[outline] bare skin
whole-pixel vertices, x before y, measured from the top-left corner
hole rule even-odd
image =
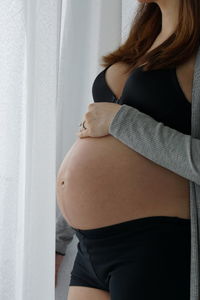
[[[177,216],[183,218],[190,218],[189,205],[189,181],[182,177],[154,163],[128,147],[110,135],[105,137],[77,139],[66,155],[59,169],[57,176],[57,196],[58,204],[63,215],[71,226],[76,228],[85,229],[97,228],[139,218],[153,216]],[[162,13],[162,30],[152,46],[152,49],[157,46],[169,36],[174,30],[176,26],[178,9],[177,0],[158,0],[156,1],[140,0],[140,2],[155,2],[160,6]],[[124,75],[123,73],[127,66],[121,63],[117,63],[107,68],[106,79],[108,85],[118,99],[121,95],[122,91],[129,74]],[[194,68],[195,56],[188,58],[188,62],[178,67],[176,71],[180,86],[189,102],[192,102],[192,84]],[[87,300],[92,299],[105,300],[109,300],[111,296],[107,292],[93,288],[76,286],[70,286],[67,298],[67,300]]]
[[[110,135],[99,138],[92,138],[78,139],[67,154],[59,169],[57,180],[57,193],[59,204],[63,214],[70,225],[76,228],[86,229],[102,227],[137,218],[159,215],[176,216],[183,218],[189,218],[189,181],[182,177],[154,163],[128,147]],[[109,86],[116,96],[120,97],[124,85],[129,75],[121,76],[126,66],[121,63],[116,63],[108,68],[106,74],[106,79]],[[178,67],[177,72],[178,79],[183,91],[189,102],[192,102],[192,83],[194,67],[194,56],[185,64]]]

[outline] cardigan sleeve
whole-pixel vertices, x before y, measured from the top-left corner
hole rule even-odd
[[[183,177],[200,185],[200,139],[193,137],[190,135],[184,134],[157,121],[150,116],[133,107],[123,104],[115,115],[110,124],[108,130],[110,134],[135,151],[159,165],[166,168]]]
[[[74,229],[68,224],[64,218],[61,213],[60,213],[58,217],[56,219],[56,253],[64,256],[66,251],[67,247],[72,240],[75,233]]]

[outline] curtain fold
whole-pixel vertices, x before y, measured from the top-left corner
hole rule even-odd
[[[58,67],[60,44],[61,0],[2,0],[0,4],[0,64],[1,68],[0,77],[0,168],[1,175],[0,196],[0,232],[1,236],[0,251],[0,299],[9,300],[54,299],[55,237],[55,207],[56,141],[56,103],[58,79]]]
[[[0,6],[0,70],[1,68],[0,77],[0,175],[1,180],[0,189],[0,235],[1,239],[0,248],[0,299],[16,299],[17,289],[17,282],[21,279],[17,278],[18,264],[22,258],[20,254],[23,238],[23,212],[18,212],[22,207],[22,202],[19,201],[20,197],[24,202],[24,187],[25,167],[24,163],[25,149],[25,117],[26,105],[24,97],[25,91],[24,79],[25,69],[25,36],[24,13],[24,6],[23,1],[1,1]]]

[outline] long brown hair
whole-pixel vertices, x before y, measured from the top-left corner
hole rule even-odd
[[[162,43],[157,47],[147,53],[147,51],[151,46],[161,30],[162,22],[162,13],[159,6],[155,3],[142,3],[138,4],[137,10],[134,16],[127,39],[114,51],[106,55],[102,56],[102,66],[106,67],[119,61],[124,62],[129,65],[129,70],[132,70],[138,66],[145,62],[144,70],[167,68],[171,68],[188,60],[198,49],[200,45],[200,0],[181,0],[179,13],[178,24],[175,32],[171,35]]]

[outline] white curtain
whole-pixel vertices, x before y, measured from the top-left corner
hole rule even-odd
[[[1,181],[0,190],[0,300],[54,300],[55,223],[55,205],[56,141],[56,106],[59,48],[60,37],[61,1],[57,0],[0,0],[0,7],[0,177]]]
[[[58,96],[57,109],[57,171],[65,155],[77,138],[75,134],[79,129],[79,125],[82,118],[87,109],[87,105],[93,101],[91,88],[95,77],[103,69],[100,65],[101,60],[101,56],[117,48],[126,37],[130,28],[130,23],[134,15],[137,4],[136,0],[67,0],[63,0],[62,37],[61,57]],[[75,237],[73,241],[68,247],[58,275],[58,282],[56,290],[56,300],[66,300],[66,296],[68,292],[68,286],[70,278],[70,274],[76,254],[76,250],[77,238]],[[60,212],[57,206],[56,214],[59,216]]]
[[[82,117],[92,99],[91,86],[95,76],[101,71],[100,57],[110,51],[114,50],[120,43],[128,29],[129,17],[133,13],[134,1],[128,0],[75,0],[0,0],[0,7],[0,177],[1,181],[0,190],[0,300],[53,300],[55,291],[54,281],[55,263],[55,219],[57,211],[55,186],[57,170],[65,154],[75,140],[75,133]],[[60,299],[66,299],[68,277],[63,276],[63,283],[55,298]],[[70,256],[66,255],[63,267],[63,272],[71,271],[66,265],[67,259],[73,264],[73,258],[75,254],[75,245]]]

